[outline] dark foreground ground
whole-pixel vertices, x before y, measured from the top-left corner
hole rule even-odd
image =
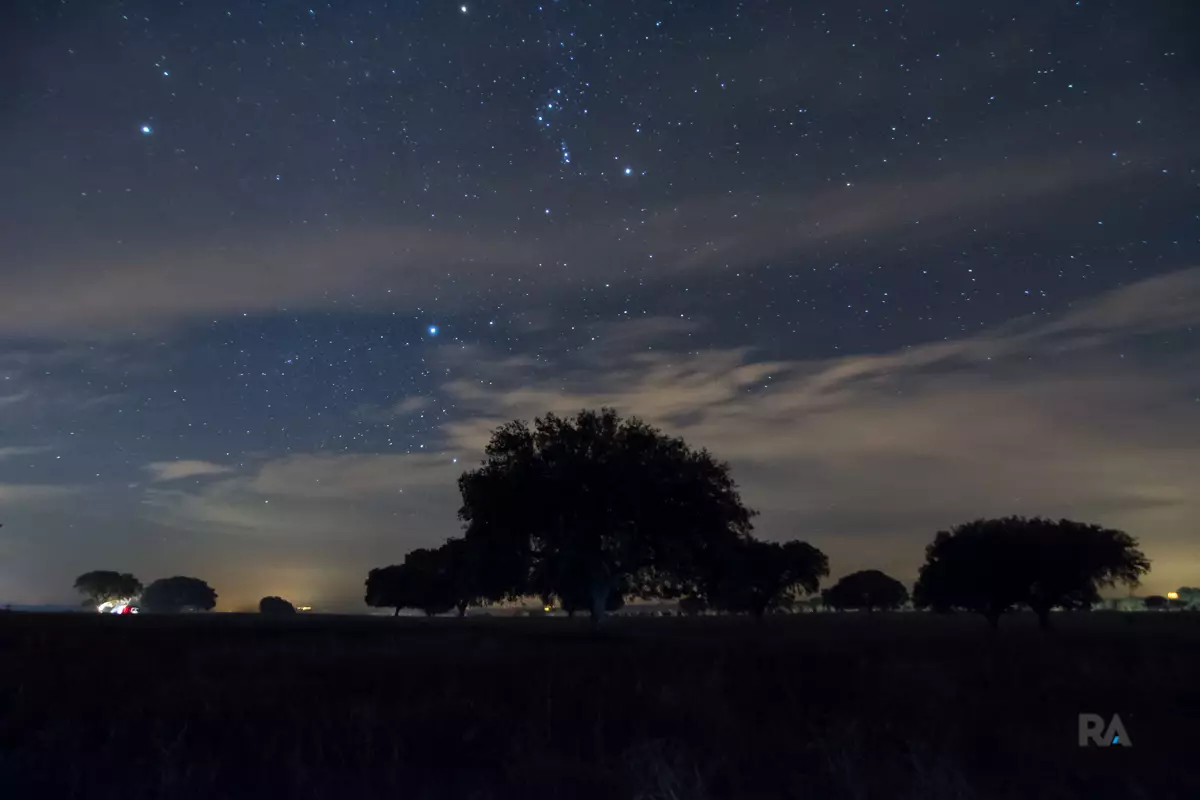
[[[549,619],[440,620],[304,617],[278,622],[250,616],[118,617],[0,613],[0,798],[509,798],[962,798],[1199,798],[1200,790],[1200,614],[1097,614],[1059,618],[1057,631],[1044,636],[1027,619],[1008,619],[995,636],[978,617],[815,615],[754,621],[722,618],[618,620],[596,635],[584,621]],[[1078,748],[1078,713],[1120,713],[1134,747]]]

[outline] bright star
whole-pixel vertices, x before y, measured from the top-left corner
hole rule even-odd
[[[464,14],[468,13],[468,7],[465,5],[461,5],[460,8],[460,12]]]
[[[624,174],[628,176],[628,175],[632,175],[633,170],[629,167],[625,167],[624,170]]]
[[[150,125],[143,125],[140,129],[142,134],[147,135],[152,134],[152,129]]]
[[[434,325],[428,326],[428,332],[430,336],[438,336],[438,327]]]

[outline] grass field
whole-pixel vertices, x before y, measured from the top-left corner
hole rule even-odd
[[[623,619],[594,634],[584,619],[407,619],[303,616],[279,621],[244,615],[110,617],[0,613],[0,798],[22,798],[620,798],[1155,798],[1200,798],[1196,723],[1200,722],[1200,614],[1060,615],[1047,636],[1028,619],[1007,617],[996,635],[976,616],[820,614],[766,619]],[[1077,714],[1119,712],[1134,747],[1078,748]]]

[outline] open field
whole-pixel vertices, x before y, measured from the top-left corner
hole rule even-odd
[[[754,621],[728,618],[613,620],[597,634],[582,619],[406,619],[304,616],[280,621],[249,615],[148,616],[46,615],[0,613],[0,797],[109,798],[709,798],[739,797],[888,798],[1200,798],[1195,726],[1200,720],[1200,614],[1058,615],[1054,633],[1042,634],[1028,618],[1006,618],[994,636],[980,617],[909,615],[807,615]],[[1134,747],[1077,747],[1078,713],[1120,713]]]

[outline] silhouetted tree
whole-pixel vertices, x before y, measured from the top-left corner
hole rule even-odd
[[[514,598],[518,595],[510,589],[524,582],[527,564],[519,554],[503,550],[486,537],[451,538],[436,552],[450,585],[447,590],[452,596],[460,617],[465,616],[468,607]]]
[[[1166,597],[1158,595],[1152,595],[1144,598],[1143,601],[1145,608],[1149,610],[1161,610],[1167,608],[1168,604],[1168,601]]]
[[[106,602],[115,602],[134,599],[141,593],[143,587],[140,581],[132,574],[113,571],[101,570],[84,573],[75,580],[74,588],[87,598],[86,602],[93,606],[98,606]]]
[[[747,538],[725,549],[717,562],[708,582],[707,600],[711,605],[732,612],[748,612],[760,618],[768,611],[780,608],[791,608],[799,592],[812,593],[818,590],[820,577],[828,575],[828,559],[821,551],[804,542],[792,541],[783,543],[765,542]]]
[[[259,610],[261,614],[270,615],[294,615],[296,610],[292,603],[278,596],[268,596],[261,599],[259,605]]]
[[[410,604],[407,592],[406,573],[403,565],[391,565],[386,567],[371,569],[366,580],[366,604],[373,607],[385,608],[389,607],[395,609],[394,615],[398,615],[401,608],[408,607]]]
[[[749,535],[753,513],[742,505],[727,465],[636,419],[621,419],[614,410],[584,411],[569,419],[550,414],[529,425],[518,420],[494,430],[482,467],[462,475],[459,481],[463,504],[458,515],[467,525],[466,540],[483,539],[496,551],[508,554],[502,589],[507,593],[548,592],[573,605],[584,597],[594,620],[600,620],[615,595],[649,570],[683,579],[698,575],[712,554]]]
[[[146,610],[157,613],[175,613],[186,610],[207,611],[215,607],[218,595],[205,581],[192,577],[176,576],[155,581],[145,588],[141,597],[141,606]]]
[[[864,570],[844,576],[832,587],[822,592],[822,601],[826,606],[840,610],[849,609],[865,609],[869,613],[877,609],[897,609],[909,600],[909,594],[903,584],[878,570]]]
[[[1177,591],[1179,601],[1183,608],[1190,610],[1195,610],[1200,609],[1200,588],[1188,587],[1180,587]]]
[[[963,609],[983,614],[995,628],[1002,614],[1023,604],[1034,610],[1042,626],[1047,627],[1051,608],[1086,609],[1099,600],[1098,588],[1119,583],[1134,586],[1150,566],[1134,538],[1123,532],[1065,520],[1056,522],[1039,518],[1010,517],[1001,519],[977,520],[940,533],[926,549],[926,560],[914,591],[914,603],[940,611]]]
[[[1034,552],[1031,564],[1033,576],[1026,604],[1036,613],[1041,627],[1048,627],[1050,610],[1057,608],[1068,610],[1088,610],[1100,600],[1099,589],[1116,585],[1137,586],[1142,575],[1149,571],[1149,561],[1137,547],[1137,540],[1122,531],[1062,519],[1056,522],[1036,519],[1027,521],[1027,534]]]
[[[694,616],[702,614],[707,610],[708,606],[707,602],[702,596],[694,595],[689,595],[679,599],[678,605],[681,613],[688,616]]]
[[[404,607],[419,609],[429,616],[444,613],[460,605],[458,577],[453,571],[456,548],[448,545],[438,549],[419,548],[409,552],[401,565],[371,570],[368,576],[366,601],[369,606],[396,608],[396,614]],[[462,612],[466,608],[463,600]]]

